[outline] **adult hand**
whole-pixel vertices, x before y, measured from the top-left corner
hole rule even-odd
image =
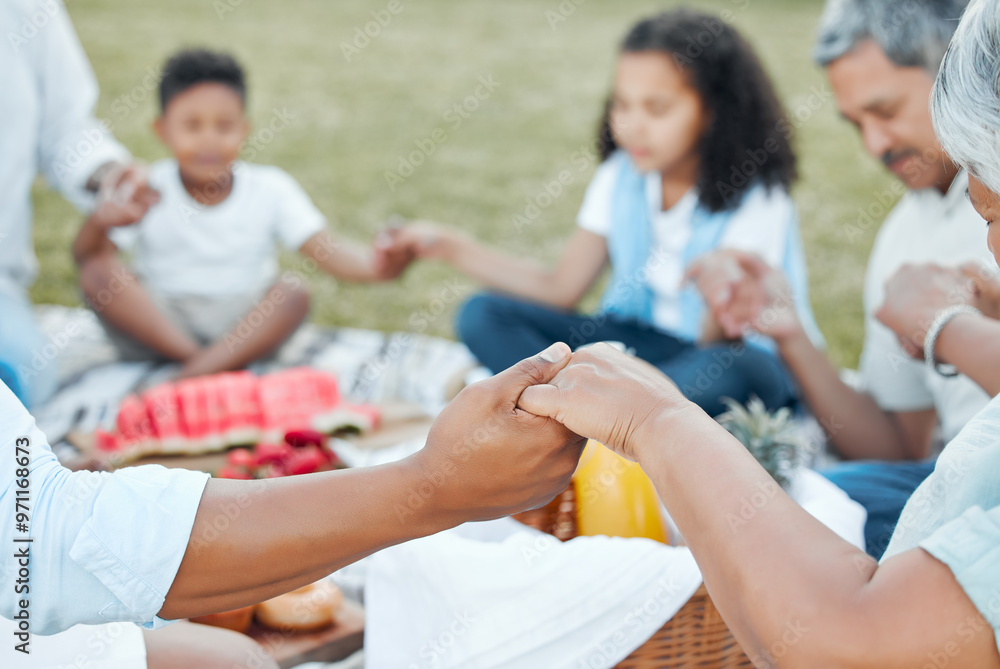
[[[555,419],[574,432],[599,441],[626,458],[637,462],[640,451],[664,436],[655,433],[656,420],[669,414],[705,415],[700,408],[688,400],[664,374],[650,364],[621,352],[604,342],[577,351],[568,366],[551,380],[528,388],[520,395],[519,407],[534,414]]]
[[[932,264],[919,265],[905,264],[886,282],[884,302],[876,312],[876,318],[895,333],[904,349],[915,358],[923,359],[923,345],[927,330],[937,314],[947,307],[959,304],[975,304],[972,281],[959,269],[947,268]]]
[[[989,318],[1000,321],[1000,281],[997,276],[996,267],[990,268],[977,262],[970,262],[963,265],[958,270],[972,281],[973,305]]]
[[[527,387],[548,383],[569,363],[571,354],[568,345],[559,343],[489,379],[465,388],[440,414],[431,428],[425,448],[413,456],[412,464],[418,468],[420,483],[413,493],[432,501],[443,517],[458,518],[462,521],[493,519],[545,504],[568,486],[582,450],[585,440],[552,418],[535,415],[518,407],[518,400]]]
[[[159,193],[149,185],[146,168],[142,165],[135,163],[126,166],[116,165],[107,171],[101,179],[97,197],[97,207],[89,219],[104,229],[134,224],[143,218],[151,207],[159,200]]]
[[[742,251],[725,249],[706,254],[691,264],[685,275],[685,280],[693,281],[705,299],[711,316],[719,326],[727,338],[737,338],[750,329],[779,341],[801,332],[802,328],[787,280],[781,272],[769,266],[760,256]]]

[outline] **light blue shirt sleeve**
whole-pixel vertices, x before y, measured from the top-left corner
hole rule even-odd
[[[108,472],[72,472],[61,466],[31,417],[6,386],[0,383],[0,540],[3,554],[2,587],[9,594],[0,598],[0,616],[16,620],[26,606],[31,634],[53,634],[77,624],[100,624],[114,621],[131,622],[153,629],[168,623],[157,617],[187,548],[198,507],[209,476],[205,473],[150,465]],[[28,552],[28,560],[17,557]]]
[[[920,542],[919,546],[948,566],[971,601],[993,629],[998,648],[1000,648],[1000,505],[986,512],[980,507],[976,506],[968,509],[961,515],[941,527],[930,536]]]

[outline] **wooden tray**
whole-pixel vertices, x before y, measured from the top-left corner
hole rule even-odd
[[[294,633],[262,627],[255,622],[247,633],[265,648],[282,669],[287,669],[306,662],[332,662],[346,658],[363,647],[364,625],[364,612],[362,607],[354,601],[345,599],[342,607],[336,616],[336,624],[324,630],[310,633]]]

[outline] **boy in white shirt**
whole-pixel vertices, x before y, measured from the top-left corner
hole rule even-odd
[[[245,115],[246,90],[243,71],[231,56],[203,50],[184,50],[166,63],[160,85],[161,114],[154,123],[155,132],[175,157],[151,165],[148,179],[161,198],[136,225],[116,227],[91,216],[82,227],[73,246],[83,292],[125,359],[166,359],[181,362],[180,378],[242,367],[276,350],[308,316],[309,296],[302,280],[290,272],[279,277],[275,242],[301,253],[336,278],[360,281],[395,279],[411,259],[379,239],[371,250],[343,240],[334,240],[326,228],[326,219],[294,179],[279,168],[242,163],[237,157],[251,127]],[[131,272],[118,261],[119,250],[132,252]]]

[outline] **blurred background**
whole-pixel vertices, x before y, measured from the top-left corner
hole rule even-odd
[[[481,239],[521,254],[554,261],[573,228],[584,190],[597,164],[592,144],[621,38],[636,19],[682,3],[632,0],[381,0],[357,2],[318,0],[174,0],[154,3],[129,0],[71,0],[66,4],[101,86],[98,114],[137,158],[152,161],[168,156],[149,128],[157,113],[158,72],[166,58],[182,46],[203,46],[231,51],[248,71],[248,114],[254,125],[243,158],[284,168],[306,189],[338,235],[367,242],[391,216],[430,218],[464,227]],[[722,15],[744,33],[761,55],[796,126],[801,178],[792,192],[799,208],[810,271],[813,306],[836,364],[855,367],[862,342],[862,273],[878,226],[901,191],[881,165],[865,154],[856,131],[840,118],[823,73],[812,62],[810,54],[822,0],[698,0],[683,4]],[[308,277],[313,293],[313,320],[322,324],[417,332],[452,337],[452,313],[475,285],[442,265],[415,264],[399,283],[373,286],[339,284],[288,254],[284,264]],[[82,218],[58,196],[39,185],[35,190],[35,243],[43,271],[31,292],[35,302],[80,305],[70,247]],[[552,184],[565,169],[573,178],[560,190]],[[597,306],[598,285],[583,306]]]

